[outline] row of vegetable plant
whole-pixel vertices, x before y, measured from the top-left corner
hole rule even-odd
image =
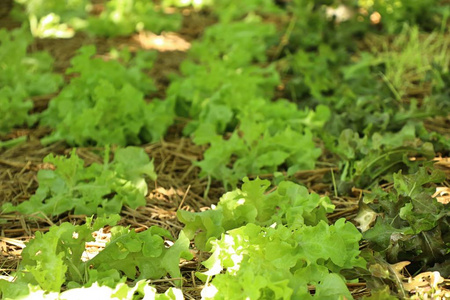
[[[434,116],[446,116],[450,105],[446,83],[449,78],[448,43],[445,37],[448,7],[438,14],[432,6],[399,1],[401,5],[395,13],[389,11],[390,3],[359,1],[359,8],[344,23],[328,17],[326,4],[308,0],[294,0],[281,7],[270,1],[250,1],[241,7],[232,1],[220,0],[210,7],[219,21],[206,29],[201,38],[193,43],[178,75],[172,76],[166,99],[145,99],[156,88],[145,72],[152,68],[157,53],[143,51],[132,54],[126,49],[113,52],[109,61],[97,58],[94,45],[80,48],[66,73],[71,79],[64,85],[61,76],[51,72],[52,59],[45,53],[26,53],[31,37],[26,28],[0,32],[0,57],[12,57],[2,68],[1,113],[20,117],[0,120],[0,132],[6,133],[18,125],[39,123],[52,129],[52,133],[41,141],[44,145],[61,140],[71,146],[95,145],[105,147],[103,164],[85,166],[74,150],[69,158],[51,155],[44,159],[54,168],[38,172],[39,188],[30,199],[15,206],[10,203],[2,205],[3,212],[37,213],[55,217],[68,212],[98,216],[81,226],[64,223],[36,236],[25,248],[14,282],[0,281],[3,297],[12,299],[30,294],[65,299],[96,290],[123,299],[138,297],[183,298],[179,259],[192,260],[191,248],[208,253],[209,258],[201,262],[207,270],[196,274],[204,282],[203,299],[324,299],[353,298],[346,283],[364,279],[373,290],[375,297],[408,296],[391,265],[408,259],[411,274],[431,270],[448,277],[449,213],[444,204],[432,197],[435,186],[445,186],[446,176],[435,168],[431,160],[437,153],[448,155],[450,144],[446,133],[427,131],[425,121]],[[152,163],[144,149],[127,146],[159,141],[178,117],[189,120],[182,131],[198,145],[207,145],[202,160],[193,162],[209,180],[221,181],[228,192],[210,209],[202,212],[178,211],[177,218],[185,226],[177,238],[157,226],[138,233],[129,228],[116,226],[123,205],[133,208],[146,205],[147,180],[158,180]],[[31,30],[36,36],[48,25],[49,11],[60,17],[51,19],[63,30],[62,20],[75,29],[102,35],[126,35],[141,29],[172,29],[177,13],[158,23],[166,1],[156,11],[153,3],[137,1],[110,1],[99,17],[87,16],[88,1],[74,1],[75,11],[49,1],[49,7],[35,7],[35,1],[24,1]],[[361,199],[356,225],[342,218],[331,225],[326,216],[336,209],[328,197],[312,193],[295,181],[295,172],[313,169],[326,154],[339,169],[339,177],[333,183],[335,195],[348,195],[352,186],[368,190]],[[89,261],[82,260],[85,242],[92,240],[92,233],[106,225],[112,226],[112,239],[101,253]],[[60,89],[59,94],[52,98],[45,112],[30,115],[31,97],[53,93]],[[149,282],[168,275],[175,279],[176,287],[158,295]],[[374,12],[383,14],[383,27],[371,24],[369,16]],[[281,25],[270,21],[269,16],[289,16]],[[247,178],[272,173],[274,181]],[[285,88],[285,99],[276,98],[275,90]],[[364,239],[369,245],[361,252],[359,245]],[[388,33],[396,33],[394,41],[383,37]],[[109,144],[119,146],[110,156]],[[416,21],[420,13],[429,23]],[[419,88],[420,98],[413,94]]]

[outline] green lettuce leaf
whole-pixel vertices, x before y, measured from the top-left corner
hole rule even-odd
[[[17,211],[26,214],[32,214],[41,213],[54,216],[73,210],[75,214],[82,214],[91,215],[95,213],[104,214],[110,214],[119,213],[123,205],[127,205],[134,209],[145,204],[145,197],[148,192],[145,175],[151,179],[156,180],[153,163],[143,149],[135,147],[129,147],[122,149],[117,149],[114,160],[108,164],[108,150],[105,154],[105,162],[103,166],[96,163],[84,168],[84,161],[76,155],[75,148],[69,158],[62,156],[55,156],[51,154],[45,158],[43,162],[54,164],[55,170],[40,170],[37,175],[39,187],[34,195],[28,200],[14,206],[10,203],[4,204],[2,208],[5,212]]]
[[[218,204],[211,209],[203,212],[190,212],[181,210],[177,212],[178,219],[185,224],[184,232],[189,239],[194,239],[196,246],[200,249],[210,248],[209,242],[226,231],[251,223],[268,226],[274,223],[291,226],[304,225],[316,225],[322,221],[327,221],[326,214],[335,210],[329,198],[309,193],[306,188],[291,182],[281,182],[276,190],[268,194],[266,192],[270,185],[270,181],[258,179],[250,180],[244,177],[242,188],[229,192],[222,196]]]

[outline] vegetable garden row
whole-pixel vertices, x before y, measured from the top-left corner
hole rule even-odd
[[[450,40],[448,22],[450,6],[446,1],[430,0],[418,1],[382,0],[368,1],[256,0],[160,1],[16,0],[4,16],[13,25],[0,31],[0,175],[2,275],[0,279],[1,298],[77,299],[84,297],[131,299],[391,299],[450,298],[449,280],[450,218],[448,203],[450,199]],[[159,45],[166,31],[177,31],[180,38],[194,16],[209,19],[198,35],[189,37],[190,47],[178,68],[166,76],[157,68],[163,57],[158,51],[127,46],[133,37],[152,33],[160,34]],[[61,43],[82,38],[82,42],[63,72],[55,72],[55,63],[65,64],[35,45],[53,39]],[[124,44],[104,51],[104,42],[126,40]],[[90,245],[97,245],[93,255],[89,254]]]

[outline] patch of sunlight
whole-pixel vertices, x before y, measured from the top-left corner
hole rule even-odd
[[[202,299],[214,299],[214,298],[218,291],[216,287],[213,285],[209,284],[202,289],[201,294]]]
[[[167,51],[181,51],[185,52],[191,47],[190,43],[179,36],[175,33],[171,32],[165,32],[160,35],[155,34],[151,32],[145,31],[140,31],[139,33],[133,36],[134,40],[139,43],[140,47],[144,49],[154,49],[162,52]]]

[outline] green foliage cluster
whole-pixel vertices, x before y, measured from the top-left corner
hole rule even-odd
[[[117,227],[112,229],[112,235],[111,240],[107,247],[96,256],[90,260],[90,264],[98,270],[99,278],[102,272],[110,274],[105,280],[110,280],[118,277],[118,270],[131,279],[159,279],[169,273],[172,278],[181,278],[179,266],[180,258],[189,260],[194,257],[189,250],[189,240],[185,237],[184,233],[180,233],[179,238],[169,247],[165,246],[163,237],[170,240],[174,239],[167,230],[154,226],[147,230],[139,233],[135,232],[123,227]],[[181,284],[181,280],[174,281],[179,287]],[[114,270],[117,275],[111,274],[111,270]]]
[[[181,16],[178,14],[165,14],[161,11],[157,11],[155,5],[152,1],[140,0],[112,0],[107,2],[105,10],[97,17],[92,17],[88,19],[87,31],[93,34],[103,36],[123,36],[128,35],[137,31],[148,30],[157,33],[164,31],[175,31],[181,26]]]
[[[360,138],[359,134],[350,129],[343,130],[339,136],[337,144],[328,144],[328,148],[339,156],[342,160],[342,164],[341,183],[352,179],[360,186],[373,185],[383,175],[391,173],[403,169],[414,171],[418,166],[417,162],[410,161],[409,157],[419,155],[431,160],[435,154],[433,144],[429,142],[425,142],[416,136],[424,135],[428,139],[428,135],[423,127],[419,125],[416,126],[412,123],[407,123],[400,131],[393,133],[388,132],[382,133],[376,132],[371,135],[366,135]]]
[[[161,4],[165,7],[192,7],[195,9],[199,9],[203,8],[212,9],[212,13],[219,19],[221,23],[226,23],[241,19],[249,15],[255,14],[255,12],[259,14],[279,14],[284,11],[272,0],[250,0],[243,2],[238,2],[231,0],[163,0]]]
[[[239,21],[228,23],[218,23],[207,28],[200,41],[194,42],[189,52],[189,58],[201,64],[208,65],[214,65],[219,60],[223,61],[229,68],[238,68],[247,66],[253,63],[267,61],[266,52],[269,43],[276,33],[275,26],[269,23],[264,23],[257,17],[249,17],[243,21]]]
[[[270,181],[257,179],[252,181],[245,179],[242,190],[238,189],[227,193],[221,198],[217,206],[204,212],[196,213],[181,210],[177,212],[179,220],[186,225],[183,231],[188,238],[194,239],[197,248],[212,251],[210,258],[203,263],[209,270],[197,276],[206,280],[213,276],[212,283],[201,292],[204,299],[258,299],[262,298],[285,299],[297,298],[306,299],[313,298],[308,291],[308,285],[316,285],[316,298],[323,298],[339,295],[352,298],[345,284],[344,277],[339,273],[344,269],[351,269],[357,266],[365,268],[365,261],[359,257],[358,241],[362,238],[360,232],[351,224],[341,219],[331,226],[327,224],[326,214],[335,210],[328,197],[308,193],[307,189],[291,182],[281,182],[276,190],[266,194]]]
[[[77,28],[83,23],[83,19],[87,17],[90,4],[90,0],[69,0],[65,1],[45,0],[15,0],[16,3],[21,5],[15,7],[12,14],[15,18],[28,23],[31,32],[33,36],[41,38],[46,38],[50,37],[55,38],[69,38],[73,36],[74,32],[73,27]]]
[[[358,245],[361,235],[353,225],[341,219],[331,226],[327,225],[326,214],[335,209],[327,197],[311,194],[303,187],[290,182],[282,182],[276,191],[266,194],[270,181],[257,179],[252,181],[246,179],[242,188],[225,194],[215,209],[200,213],[178,212],[179,219],[187,225],[170,247],[165,246],[165,240],[174,240],[168,231],[155,226],[139,233],[120,226],[114,226],[120,218],[117,214],[98,218],[94,222],[90,217],[84,225],[74,225],[67,223],[51,227],[48,233],[38,233],[22,252],[22,259],[14,282],[0,281],[0,288],[3,298],[12,299],[27,295],[41,295],[49,298],[69,299],[77,293],[89,293],[101,288],[108,296],[129,299],[133,294],[156,293],[145,280],[160,278],[168,273],[173,279],[181,276],[179,266],[180,258],[190,260],[193,256],[189,250],[190,240],[193,236],[198,249],[210,249],[212,255],[204,264],[209,270],[203,274],[197,273],[200,278],[215,277],[203,292],[208,299],[212,289],[217,291],[217,296],[225,299],[236,295],[237,290],[244,291],[241,298],[250,297],[272,296],[288,299],[292,296],[309,297],[308,285],[316,284],[316,298],[339,294],[351,298],[341,271],[357,266],[364,268],[365,261],[360,258]],[[92,233],[106,225],[111,226],[111,238],[104,249],[92,259],[83,262],[82,255],[85,249],[85,243],[93,240]],[[116,153],[116,160],[138,156],[136,148],[128,148]],[[167,291],[160,299],[181,299],[177,289]],[[135,166],[127,166],[126,174],[137,174]],[[126,280],[135,280],[134,288],[124,285]],[[63,285],[69,290],[59,294]],[[75,171],[68,168],[65,177]],[[258,284],[248,285],[249,281],[254,280]]]
[[[411,160],[411,156],[433,159],[435,152],[448,153],[448,138],[425,128],[423,121],[431,117],[447,116],[450,103],[445,83],[448,78],[448,41],[445,37],[446,12],[432,21],[433,27],[412,20],[423,13],[425,21],[435,8],[422,6],[434,1],[372,1],[377,8],[369,11],[378,11],[382,16],[380,27],[369,26],[367,17],[355,12],[348,21],[341,23],[326,18],[324,9],[312,1],[298,0],[294,4],[304,3],[306,10],[292,10],[296,18],[288,35],[290,41],[285,48],[285,55],[278,64],[292,77],[288,87],[293,100],[306,107],[325,105],[331,110],[331,116],[323,131],[318,133],[325,143],[325,148],[339,157],[340,177],[336,182],[337,193],[347,195],[353,186],[370,188],[372,193],[366,194],[361,207],[361,214],[377,216],[375,224],[369,223],[360,225],[365,231],[363,236],[369,243],[369,247],[377,253],[367,256],[373,277],[381,271],[376,268],[401,261],[409,261],[408,271],[412,273],[428,270],[439,271],[442,276],[448,276],[448,213],[444,206],[431,197],[434,192],[429,183],[442,183],[444,178],[434,171],[430,173],[420,166],[428,164]],[[386,287],[372,278],[367,278],[374,289]],[[365,43],[364,51],[357,51],[355,40]],[[395,39],[374,34],[396,32]],[[381,189],[380,184],[392,183],[394,187],[389,190]],[[432,28],[433,32],[425,34],[421,31]],[[437,26],[435,21],[442,22],[443,27]],[[398,10],[390,8],[394,4],[398,6]],[[398,294],[406,298],[404,291]]]
[[[102,145],[115,144],[121,146],[159,140],[173,121],[172,106],[171,102],[155,99],[149,103],[145,102],[144,95],[155,90],[153,82],[143,71],[151,67],[155,57],[155,52],[138,52],[133,59],[126,50],[120,55],[122,63],[117,60],[106,61],[100,58],[93,57],[96,51],[94,46],[84,46],[79,50],[79,54],[71,60],[72,67],[67,70],[67,74],[73,74],[78,76],[73,77],[68,85],[64,87],[58,96],[52,99],[47,110],[41,114],[41,123],[54,129],[53,133],[48,137],[42,140],[43,144],[59,140],[63,140],[72,145]]]
[[[103,11],[97,16],[90,14],[96,1],[84,0],[70,0],[66,1],[52,0],[16,0],[16,2],[24,6],[25,13],[16,8],[15,13],[17,18],[29,21],[31,31],[35,37],[46,38],[50,37],[57,38],[71,38],[76,30],[81,30],[86,31],[91,34],[102,36],[123,36],[131,34],[137,31],[147,30],[158,33],[164,30],[171,31],[176,31],[180,26],[182,17],[178,14],[166,14],[151,1],[139,0],[108,0]]]
[[[358,5],[368,10],[368,13],[378,12],[382,17],[383,26],[388,33],[397,33],[402,30],[403,24],[418,25],[424,30],[431,31],[440,26],[441,26],[443,21],[445,22],[450,13],[449,6],[441,1],[437,0],[415,0],[411,1],[407,0],[358,0]]]
[[[34,37],[45,38],[69,38],[74,36],[74,28],[78,28],[86,22],[82,21],[88,16],[88,9],[90,6],[90,0],[70,0],[66,1],[44,0],[14,0],[16,4],[21,4],[15,6],[11,14],[16,19],[28,24],[31,32]]]
[[[46,95],[57,91],[62,82],[62,76],[52,73],[53,65],[53,59],[47,52],[36,52],[32,54],[27,53],[27,49],[33,40],[31,36],[23,26],[22,28],[9,31],[2,29],[0,31],[0,113],[0,134],[8,133],[14,126],[24,125],[27,121],[30,125],[36,120],[27,113],[32,109],[33,104],[30,98],[34,96]]]
[[[75,149],[69,158],[62,156],[55,156],[51,154],[44,159],[44,163],[51,163],[55,170],[39,170],[37,177],[40,187],[30,199],[15,206],[10,203],[3,204],[3,212],[17,211],[26,214],[34,214],[40,212],[46,215],[56,216],[73,210],[75,214],[99,215],[119,213],[124,204],[134,208],[145,205],[145,197],[148,191],[144,175],[156,181],[153,164],[143,149],[135,147],[129,147],[116,150],[113,161],[109,164],[109,151],[105,151],[104,165],[94,163],[84,168],[84,161],[76,155]]]
[[[364,260],[357,258],[359,254],[358,243],[361,233],[351,224],[341,219],[331,226],[322,221],[316,226],[305,226],[294,230],[285,226],[271,227],[263,227],[253,224],[248,224],[242,227],[230,231],[219,240],[213,242],[212,256],[203,264],[210,270],[204,274],[210,276],[215,275],[210,287],[203,291],[204,299],[294,299],[323,299],[344,297],[348,299],[353,299],[345,284],[344,278],[338,274],[341,269],[352,269],[357,266],[364,267]],[[308,285],[315,285],[315,296],[311,295],[308,289]],[[210,296],[206,293],[210,288],[217,289],[216,294]],[[225,273],[220,273],[222,269],[226,269]]]
[[[238,180],[249,174],[272,173],[280,166],[287,162],[290,174],[300,169],[311,169],[321,153],[313,141],[311,131],[321,127],[329,119],[329,112],[326,106],[320,106],[314,111],[306,109],[301,111],[293,104],[281,99],[276,102],[269,101],[275,88],[280,82],[274,64],[266,67],[254,65],[258,62],[263,63],[267,61],[266,51],[276,38],[274,25],[263,23],[259,17],[252,15],[242,20],[228,23],[222,22],[207,28],[200,42],[194,43],[189,53],[189,59],[181,65],[182,76],[174,78],[168,90],[168,96],[176,105],[178,115],[192,119],[183,130],[187,134],[192,134],[194,141],[198,144],[210,144],[202,160],[196,164],[202,168],[202,175],[222,180],[227,187],[235,187]],[[299,143],[292,143],[293,139]]]
[[[363,40],[374,28],[369,26],[368,19],[355,12],[347,21],[339,23],[327,19],[323,7],[308,0],[297,0],[291,7],[295,20],[288,35],[289,43],[285,49],[286,56],[278,62],[285,72],[292,74],[292,78],[288,85],[292,98],[301,107],[313,108],[319,105],[325,105],[331,110],[331,115],[322,132],[318,132],[324,141],[327,149],[339,156],[341,172],[340,182],[344,185],[349,182],[365,187],[372,185],[379,176],[415,165],[409,163],[408,157],[419,154],[429,158],[434,155],[434,150],[446,151],[448,144],[445,138],[435,133],[430,133],[423,127],[423,120],[434,116],[445,115],[449,108],[450,102],[442,97],[443,80],[448,72],[448,43],[441,32],[436,31],[425,37],[419,33],[418,27],[403,26],[402,30],[393,41],[380,37],[369,36],[377,42],[374,46],[365,40],[368,45],[368,51],[360,51],[352,55],[355,50],[355,40]],[[413,92],[422,89],[425,93],[424,99],[416,99]],[[412,2],[395,1],[402,5],[416,5]],[[301,4],[305,6],[305,10],[294,9]],[[427,93],[426,85],[435,87]],[[392,1],[386,5],[394,5]]]
[[[445,277],[450,275],[448,269],[449,254],[448,252],[450,223],[450,214],[443,204],[431,197],[436,188],[431,183],[442,183],[445,179],[445,174],[436,170],[432,170],[431,175],[426,168],[420,168],[417,172],[409,175],[404,175],[400,172],[393,174],[393,180],[394,184],[392,190],[386,191],[379,187],[374,188],[371,193],[364,196],[363,202],[368,205],[378,216],[375,225],[364,233],[364,238],[371,243],[371,248],[385,255],[389,263],[407,260],[413,263],[414,271],[433,267]]]
[[[15,2],[25,6],[26,13],[31,17],[38,19],[40,19],[46,16],[50,13],[53,13],[61,17],[62,22],[70,22],[72,18],[86,17],[87,13],[87,7],[90,2],[89,0],[68,0],[63,2],[59,1],[51,0],[15,0]]]
[[[321,197],[316,194],[309,194],[306,188],[291,182],[286,181],[280,183],[273,193],[265,194],[271,183],[267,180],[256,179],[252,181],[245,177],[242,188],[229,192],[222,196],[218,204],[210,210],[197,213],[181,210],[177,212],[178,219],[187,226],[183,229],[189,239],[194,239],[196,247],[200,249],[209,249],[211,240],[219,238],[221,234],[249,223],[264,226],[269,226],[275,223],[292,227],[304,225],[316,225],[321,221],[326,221],[326,214],[335,210],[328,197]]]
[[[55,130],[42,143],[64,140],[71,145],[134,145],[161,139],[176,117],[188,121],[183,131],[197,144],[209,146],[200,161],[193,163],[201,168],[201,175],[223,181],[226,188],[234,188],[243,177],[243,186],[225,194],[216,206],[203,212],[177,211],[177,217],[185,226],[176,241],[166,230],[154,226],[140,233],[115,225],[123,205],[133,208],[144,205],[148,178],[156,180],[153,164],[141,148],[117,148],[112,162],[106,149],[104,163],[87,166],[73,151],[70,158],[49,156],[43,160],[55,168],[38,172],[39,189],[30,199],[16,206],[4,204],[3,211],[55,216],[67,213],[108,216],[78,227],[65,222],[27,243],[14,283],[0,281],[1,297],[14,299],[31,294],[50,299],[66,299],[98,291],[110,297],[125,299],[148,297],[159,299],[182,299],[181,289],[170,289],[162,296],[145,280],[165,277],[180,278],[179,259],[193,259],[188,247],[192,239],[197,250],[209,252],[203,264],[208,270],[196,275],[206,283],[201,295],[205,299],[308,299],[353,298],[345,284],[347,280],[365,276],[374,289],[373,297],[390,298],[390,290],[384,285],[395,276],[390,265],[408,259],[410,272],[437,271],[445,277],[449,276],[449,209],[431,197],[436,184],[445,185],[443,174],[421,167],[431,165],[421,160],[410,160],[412,155],[430,160],[436,152],[447,153],[450,146],[448,137],[425,129],[424,120],[436,116],[446,117],[450,108],[450,80],[447,29],[448,5],[437,6],[438,0],[414,1],[391,0],[357,1],[369,14],[377,10],[383,16],[379,25],[371,25],[369,17],[345,1],[350,9],[349,20],[342,22],[325,16],[331,6],[337,7],[342,1],[293,0],[283,5],[289,13],[283,32],[265,17],[284,11],[274,1],[262,0],[241,1],[219,0],[207,2],[166,0],[160,6],[209,5],[220,22],[207,28],[199,41],[194,41],[179,75],[172,76],[165,101],[145,99],[156,88],[145,72],[153,66],[155,52],[138,52],[135,56],[124,50],[108,61],[96,57],[93,45],[81,48],[67,72],[71,79],[40,116],[41,123]],[[32,33],[37,36],[63,36],[74,29],[83,29],[102,36],[126,35],[144,29],[156,31],[177,29],[181,14],[166,15],[152,2],[141,0],[110,0],[101,15],[87,17],[91,2],[84,0],[57,1],[17,0],[26,7]],[[6,133],[14,126],[35,121],[28,114],[32,106],[31,97],[55,92],[61,84],[61,77],[51,73],[52,59],[45,53],[26,54],[32,38],[24,28],[10,32],[0,31],[0,115],[0,133]],[[313,169],[323,149],[339,164],[340,176],[333,183],[337,194],[347,195],[353,186],[372,190],[361,201],[361,211],[368,219],[360,218],[362,235],[352,224],[341,219],[330,226],[326,216],[335,209],[329,198],[319,196],[292,182],[282,181],[269,193],[269,180],[250,180],[244,176],[285,171],[288,176],[302,169]],[[92,241],[92,233],[106,225],[113,226],[111,240],[103,251],[86,263],[81,260],[86,241]],[[273,99],[276,87],[281,86],[280,73],[291,80],[285,85],[291,99]],[[360,253],[358,243],[362,237],[369,242],[368,251]],[[386,33],[396,33],[395,38],[386,37]],[[312,285],[315,289],[314,296],[308,291]],[[416,97],[416,87],[424,97]]]
[[[215,15],[219,18],[220,23],[232,23],[233,21],[257,14],[278,14],[284,12],[280,7],[276,5],[275,1],[267,0],[250,0],[243,2],[238,2],[231,0],[214,0],[213,2]]]
[[[165,239],[174,240],[167,230],[154,226],[143,232],[138,233],[125,227],[115,226],[111,228],[112,237],[104,250],[92,259],[87,261],[82,261],[82,255],[85,250],[85,243],[93,240],[92,233],[106,225],[114,226],[120,218],[117,214],[106,218],[88,219],[85,225],[75,225],[65,222],[58,226],[52,226],[49,232],[44,234],[37,232],[35,238],[30,241],[22,253],[22,260],[16,274],[16,279],[13,283],[2,280],[0,284],[2,299],[16,299],[26,296],[38,296],[42,299],[79,299],[81,295],[93,296],[92,292],[101,292],[101,298],[108,296],[123,299],[134,299],[135,293],[147,297],[153,295],[154,299],[182,299],[181,291],[170,289],[163,295],[156,295],[156,290],[144,280],[138,280],[133,288],[124,283],[127,279],[136,280],[137,265],[140,273],[138,279],[159,278],[167,273],[175,277],[181,276],[178,266],[180,256],[188,259],[192,258],[192,254],[188,251],[189,241],[181,234],[179,239],[169,248],[164,245]],[[67,286],[70,290],[59,294],[63,285]]]

